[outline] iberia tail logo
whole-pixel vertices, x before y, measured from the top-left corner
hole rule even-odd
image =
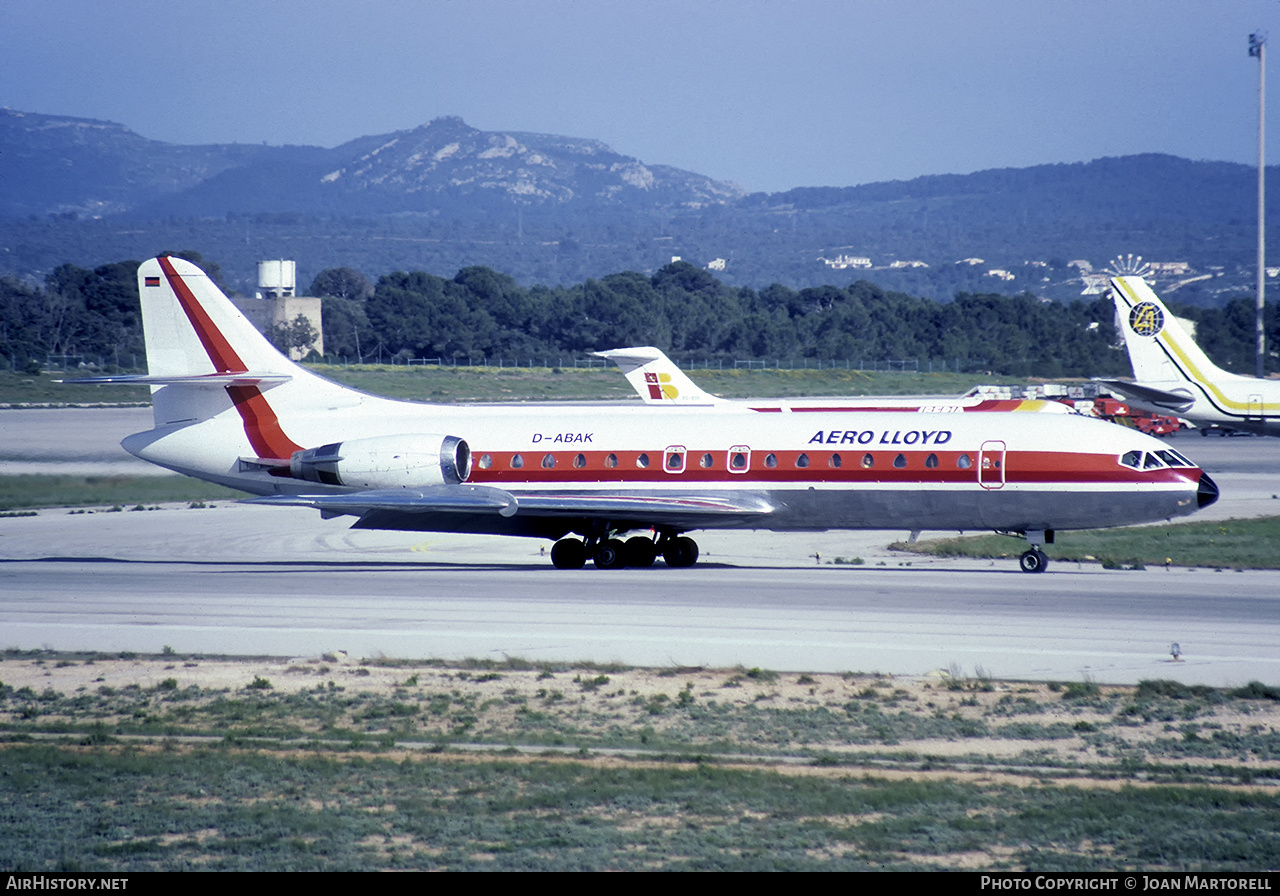
[[[671,384],[671,375],[664,373],[645,373],[644,375],[651,399],[660,400],[664,399],[673,400],[677,398],[679,394],[678,388]]]

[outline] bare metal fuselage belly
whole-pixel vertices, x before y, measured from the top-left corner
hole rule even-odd
[[[949,490],[904,488],[865,490],[774,489],[748,492],[776,508],[767,517],[719,522],[715,528],[764,529],[775,531],[819,531],[835,529],[1028,530],[1092,528],[1107,519],[1109,525],[1129,525],[1190,514],[1198,505],[1187,491],[1152,491],[1148,494],[1119,496],[1112,490],[1057,491],[1011,488],[988,490],[976,487]],[[519,514],[506,518],[491,514],[374,511],[358,519],[353,528],[446,531],[556,538],[589,527],[589,519],[548,518]],[[617,529],[649,527],[647,520],[619,517],[610,521]],[[705,521],[690,520],[682,528],[705,528]],[[649,496],[656,493],[629,490],[628,495]],[[667,521],[680,527],[680,520]]]

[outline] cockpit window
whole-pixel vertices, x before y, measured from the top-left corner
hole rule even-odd
[[[1184,456],[1172,449],[1166,449],[1155,452],[1163,461],[1171,467],[1194,467],[1195,465]]]
[[[1133,450],[1125,453],[1120,459],[1120,464],[1136,469],[1141,469],[1142,465],[1142,451]]]
[[[1144,469],[1156,469],[1165,467],[1167,465],[1153,452],[1148,452],[1145,456],[1143,466]]]

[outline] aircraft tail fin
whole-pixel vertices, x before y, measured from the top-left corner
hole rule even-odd
[[[646,404],[665,405],[718,405],[724,401],[706,393],[694,383],[660,350],[653,346],[616,349],[593,353],[597,356],[611,360],[617,365]]]
[[[1145,281],[1136,275],[1111,278],[1111,292],[1118,314],[1118,325],[1123,335],[1136,380],[1141,382],[1168,383],[1187,382],[1205,386],[1211,382],[1240,379],[1238,375],[1223,370],[1213,364]]]
[[[207,419],[234,407],[248,419],[271,413],[262,400],[263,391],[279,389],[271,403],[281,410],[283,405],[315,405],[347,389],[308,372],[284,356],[267,340],[199,267],[178,257],[162,256],[143,262],[138,272],[148,372],[147,376],[115,379],[151,385],[156,426]]]

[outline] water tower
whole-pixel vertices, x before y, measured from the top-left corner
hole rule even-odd
[[[271,327],[292,324],[299,315],[307,319],[318,335],[314,343],[304,348],[294,348],[289,352],[294,361],[313,351],[324,354],[321,306],[321,299],[296,295],[296,261],[280,259],[260,261],[258,265],[258,283],[257,296],[271,303]]]
[[[258,262],[258,298],[276,299],[295,295],[296,283],[296,262],[292,260],[266,260]]]

